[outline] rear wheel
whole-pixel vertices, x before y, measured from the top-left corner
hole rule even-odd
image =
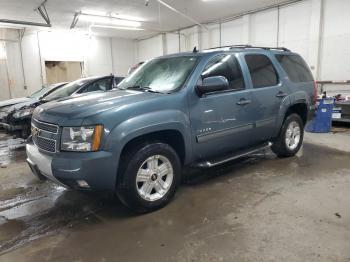
[[[179,158],[173,148],[166,144],[162,143],[153,143],[149,144],[145,144],[130,150],[126,154],[122,159],[123,163],[120,171],[117,186],[117,193],[122,202],[135,211],[140,213],[149,212],[161,208],[171,201],[180,182],[181,172],[181,166]]]
[[[304,127],[303,122],[301,118],[298,114],[292,114],[287,116],[284,122],[279,135],[272,147],[273,152],[279,157],[290,157],[295,155],[300,149],[302,145],[304,133]]]

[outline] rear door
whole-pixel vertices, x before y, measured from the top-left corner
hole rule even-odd
[[[279,111],[282,102],[286,97],[288,93],[287,87],[283,85],[275,65],[270,57],[264,54],[256,53],[245,54],[244,59],[246,63],[250,77],[249,81],[252,88],[252,99],[254,106],[254,116],[255,114],[254,123],[254,136],[258,141],[263,142],[275,136],[277,129],[277,123]]]

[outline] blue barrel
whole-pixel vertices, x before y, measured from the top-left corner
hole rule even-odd
[[[332,98],[324,98],[326,99],[321,99],[317,100],[317,110],[316,115],[313,120],[308,123],[305,128],[306,132],[319,133],[328,133],[331,131],[332,125],[332,116],[334,104],[334,99]]]

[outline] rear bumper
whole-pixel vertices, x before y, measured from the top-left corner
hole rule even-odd
[[[112,153],[103,151],[97,152],[86,153],[66,152],[62,152],[51,155],[42,153],[33,143],[29,143],[26,145],[27,157],[27,161],[31,168],[34,174],[40,178],[40,175],[44,176],[50,180],[66,187],[78,190],[105,191],[114,191],[115,189],[118,165],[117,160]]]

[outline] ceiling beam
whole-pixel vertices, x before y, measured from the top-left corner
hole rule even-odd
[[[28,21],[17,20],[5,19],[0,19],[0,23],[12,24],[19,25],[35,26],[44,27],[51,27],[51,24],[49,16],[46,10],[45,3],[46,5],[47,0],[44,0],[35,10],[36,12],[37,10],[45,21],[45,23],[34,22]]]

